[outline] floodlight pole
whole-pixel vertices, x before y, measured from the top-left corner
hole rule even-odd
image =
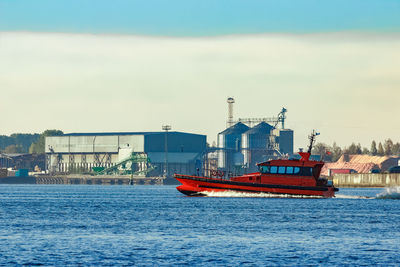
[[[163,125],[161,129],[165,131],[165,154],[164,171],[164,177],[167,178],[168,178],[168,131],[171,130],[171,126],[169,125]]]

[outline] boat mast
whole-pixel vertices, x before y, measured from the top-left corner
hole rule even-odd
[[[311,154],[312,149],[313,145],[313,144],[315,141],[315,137],[320,134],[321,133],[319,133],[314,130],[313,130],[311,134],[312,135],[309,135],[310,144],[309,145],[307,153]]]

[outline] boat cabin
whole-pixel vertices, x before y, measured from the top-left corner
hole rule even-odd
[[[292,185],[313,186],[325,184],[325,179],[319,178],[321,170],[324,164],[322,161],[310,161],[308,153],[301,153],[303,154],[301,159],[284,159],[272,160],[257,164],[260,172],[248,174],[238,177],[233,177],[232,180],[240,182],[245,182],[267,184],[281,184]]]

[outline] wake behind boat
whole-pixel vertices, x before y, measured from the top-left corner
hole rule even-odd
[[[310,145],[307,152],[299,152],[301,159],[280,159],[272,160],[257,164],[260,172],[246,174],[241,176],[229,177],[228,179],[199,176],[176,174],[174,176],[182,185],[178,186],[177,190],[189,196],[205,196],[211,192],[223,192],[227,191],[257,193],[264,193],[273,194],[277,196],[287,195],[300,196],[312,196],[326,198],[334,197],[335,192],[338,191],[331,182],[324,178],[320,178],[320,172],[325,162],[310,160],[312,147],[316,134],[314,131],[310,138]]]

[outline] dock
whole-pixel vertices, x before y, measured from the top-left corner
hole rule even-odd
[[[41,175],[36,177],[36,184],[70,184],[93,185],[162,185],[164,181],[165,177],[149,177],[139,176],[121,175],[117,176],[109,175],[99,175],[95,176],[91,175]]]

